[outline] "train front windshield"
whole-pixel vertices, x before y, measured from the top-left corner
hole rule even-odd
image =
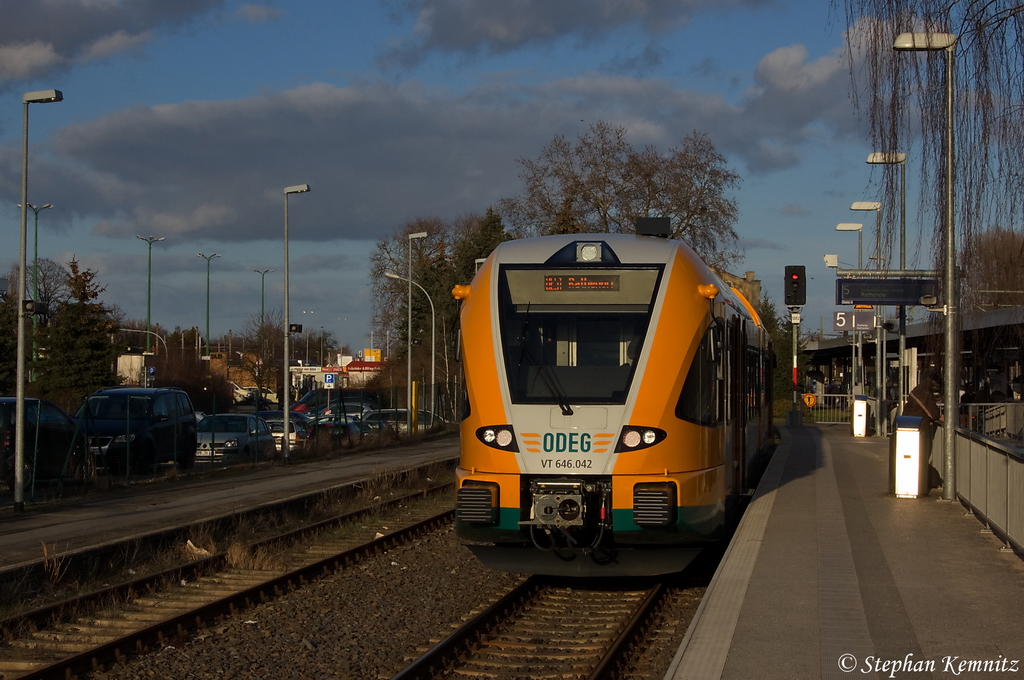
[[[566,408],[568,404],[623,404],[628,393],[638,356],[646,335],[661,272],[661,267],[628,268],[568,268],[504,265],[501,270],[500,293],[500,326],[505,363],[512,403],[558,404]]]

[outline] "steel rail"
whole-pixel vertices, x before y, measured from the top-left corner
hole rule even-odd
[[[201,629],[208,621],[228,615],[233,615],[258,603],[263,603],[356,562],[399,545],[450,522],[454,516],[454,509],[440,514],[353,548],[323,559],[251,587],[130,633],[96,647],[19,676],[23,680],[32,680],[59,676],[74,677],[80,673],[101,671],[107,662],[114,660],[120,663],[130,653],[145,653],[149,645],[172,637],[186,635],[190,630]]]
[[[438,673],[443,673],[456,659],[471,649],[496,626],[514,614],[540,590],[543,584],[540,577],[532,576],[514,588],[496,602],[461,627],[451,635],[437,644],[425,654],[394,676],[391,680],[411,680],[437,677]]]
[[[513,616],[535,597],[545,584],[545,579],[534,575],[510,591],[496,602],[432,648],[392,678],[392,680],[424,680],[443,677],[458,663],[463,659],[498,626]],[[655,616],[660,610],[668,590],[664,583],[658,583],[648,591],[595,666],[587,676],[587,680],[604,680],[621,676],[638,641],[648,633]]]

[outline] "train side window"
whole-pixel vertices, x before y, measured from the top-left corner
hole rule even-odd
[[[721,397],[722,381],[721,368],[721,348],[719,344],[720,333],[716,325],[712,325],[704,335],[687,375],[674,414],[680,419],[706,426],[716,426],[722,423]]]

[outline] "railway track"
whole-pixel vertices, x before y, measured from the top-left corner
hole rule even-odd
[[[412,540],[450,523],[454,510],[409,509],[410,504],[428,492],[420,492],[380,505],[334,518],[275,537],[213,555],[184,566],[111,587],[0,621],[4,643],[0,648],[0,680],[60,677],[73,677],[80,673],[96,671],[131,654],[145,652],[149,646],[186,634],[299,587],[315,579]],[[404,527],[370,540],[344,531],[334,534],[332,530],[363,519],[370,514],[386,517],[389,526],[401,521]],[[450,484],[432,491],[439,494],[450,490]]]
[[[620,677],[638,652],[638,647],[647,636],[668,591],[664,582],[623,587],[564,585],[539,577],[531,577],[418,659],[395,677],[402,680],[436,678],[583,678],[591,679]]]

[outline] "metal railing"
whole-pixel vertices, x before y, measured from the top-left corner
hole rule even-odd
[[[850,423],[851,419],[853,397],[848,394],[825,394],[816,396],[816,402],[814,406],[804,408],[804,422],[813,422],[823,424],[837,424]]]
[[[1024,441],[1024,401],[1010,401],[994,403],[969,403],[961,405],[961,427],[978,434],[998,440],[1010,440],[1016,442]]]
[[[956,492],[961,501],[1004,542],[1019,553],[1024,553],[1024,452],[1005,442],[997,441],[987,436],[959,427],[956,432],[954,453],[955,463]],[[944,469],[942,427],[937,427],[933,441],[933,466],[940,470]],[[1018,409],[1005,409],[1008,413]]]

